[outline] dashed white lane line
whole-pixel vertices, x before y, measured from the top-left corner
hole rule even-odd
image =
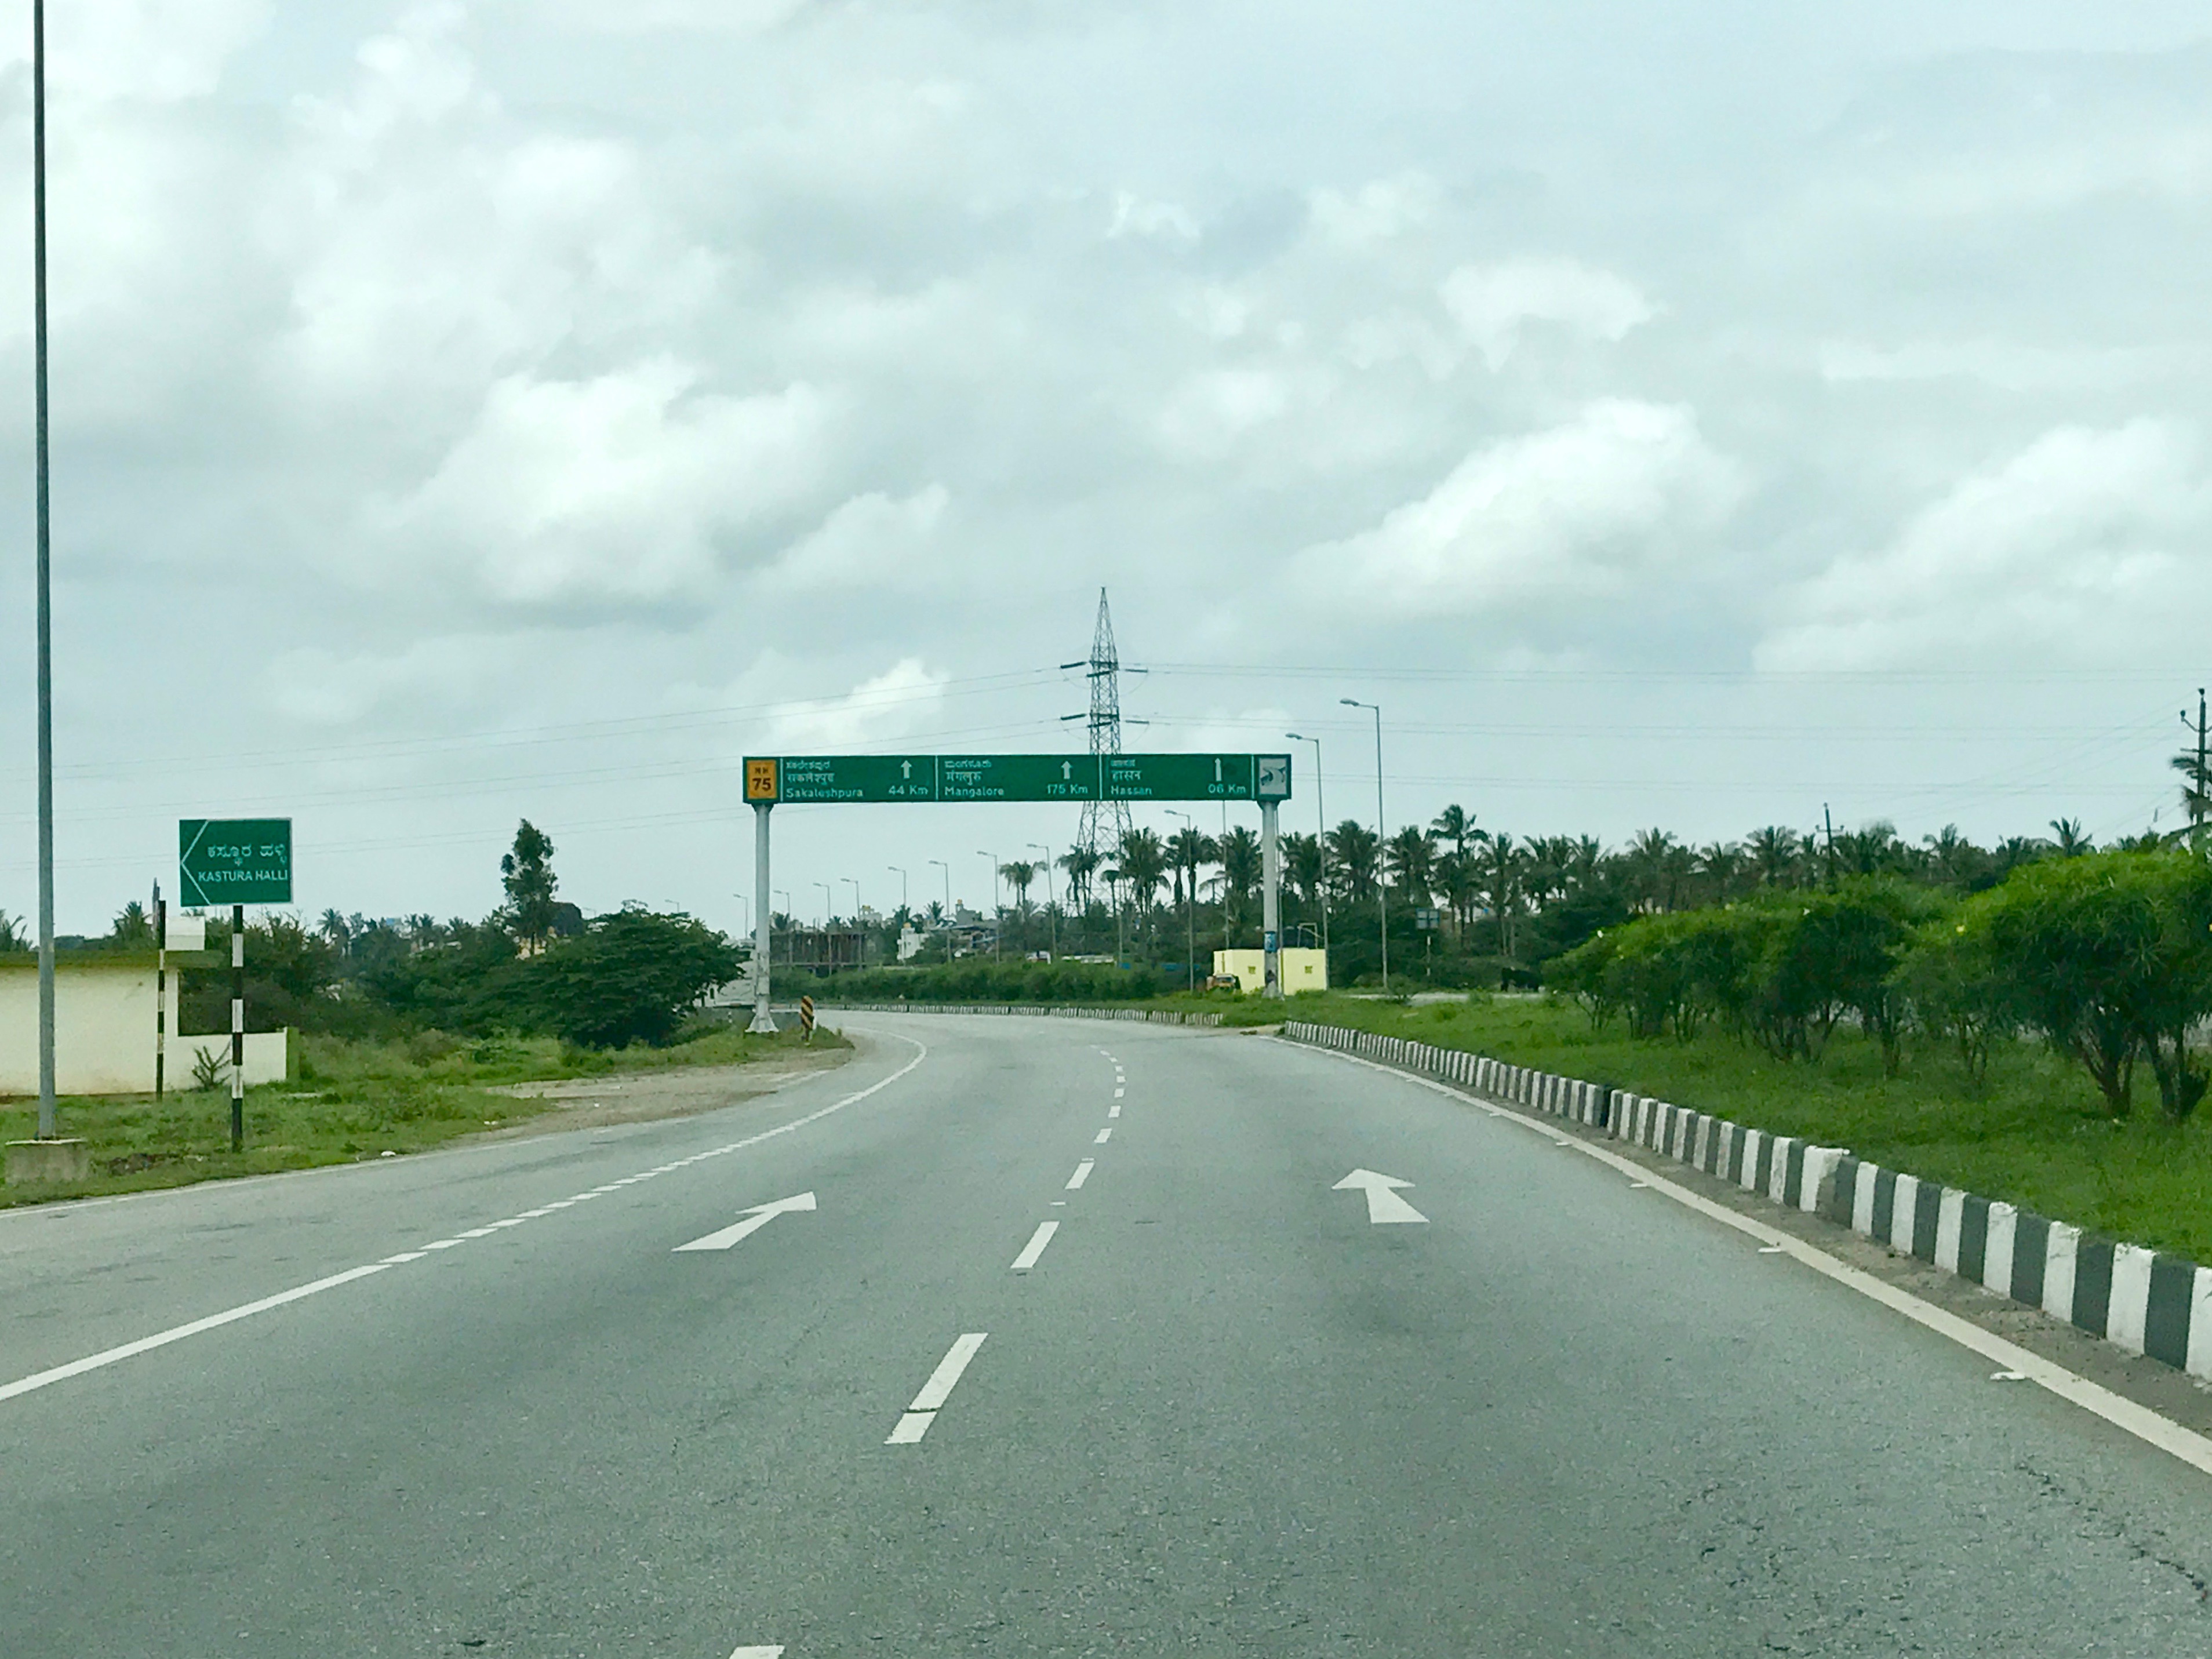
[[[349,1269],[0,1385],[0,1402],[13,1399],[373,1275],[520,1224],[539,1212],[514,1217],[423,1244],[421,1248]],[[913,1044],[918,1053],[904,1066],[870,1086],[783,1124],[579,1194],[566,1202],[580,1202],[690,1164],[727,1155],[800,1129],[873,1095],[908,1074],[927,1057],[930,1049],[919,1040],[902,1036],[897,1040]]]
[[[1026,1273],[1035,1267],[1056,1232],[1060,1223],[1048,1220],[1039,1224],[1032,1236],[1012,1264],[1011,1272]]]
[[[1095,1160],[1086,1158],[1080,1161],[1066,1185],[1065,1190],[1078,1190],[1083,1187],[1094,1167]]]
[[[778,1659],[786,1650],[783,1645],[750,1645],[738,1647],[730,1656],[730,1659]]]
[[[985,1333],[966,1333],[958,1337],[902,1416],[885,1444],[909,1444],[920,1443],[988,1334]]]
[[[1108,1115],[1109,1119],[1117,1118],[1121,1115],[1122,1106],[1118,1103],[1109,1106]]]
[[[1109,1126],[1100,1129],[1095,1138],[1094,1144],[1100,1145],[1107,1144],[1110,1139],[1113,1131]]]
[[[1114,1097],[1118,1100],[1123,1098],[1125,1092],[1122,1088],[1118,1087],[1115,1089]]]

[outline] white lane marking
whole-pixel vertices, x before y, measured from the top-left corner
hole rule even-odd
[[[1118,1086],[1115,1091],[1115,1099],[1121,1099],[1124,1097],[1125,1091]]]
[[[398,1265],[422,1259],[427,1251],[409,1251],[398,1253],[382,1259],[379,1265],[387,1266]]]
[[[1782,1248],[1778,1245],[1760,1246],[1757,1253],[1761,1254],[1782,1254]]]
[[[1357,1168],[1333,1187],[1332,1191],[1359,1190],[1365,1195],[1370,1224],[1426,1224],[1429,1218],[1397,1195],[1395,1189],[1412,1187],[1412,1182]]]
[[[457,1236],[461,1239],[474,1239],[489,1236],[494,1230],[490,1225],[465,1231]]]
[[[388,1270],[390,1264],[380,1261],[344,1271],[170,1329],[0,1385],[0,1401],[9,1400],[183,1340]],[[916,1048],[916,1055],[902,1067],[872,1085],[809,1114],[702,1153],[702,1159],[724,1156],[798,1130],[868,1097],[903,1078],[921,1064],[931,1051],[924,1042],[901,1034],[890,1034]],[[426,1244],[425,1251],[453,1248],[471,1234]]]
[[[919,1443],[934,1420],[934,1413],[908,1412],[902,1416],[884,1443],[891,1445]]]
[[[750,1207],[744,1212],[745,1218],[732,1225],[678,1246],[671,1253],[726,1250],[785,1213],[817,1211],[817,1206],[815,1194],[810,1191],[779,1200]]]
[[[1063,1190],[1079,1190],[1087,1180],[1094,1166],[1095,1159],[1083,1159],[1079,1164]]]
[[[1121,1115],[1122,1106],[1118,1103],[1110,1106],[1108,1114],[1109,1120],[1117,1118]]]
[[[2024,1373],[2014,1370],[2000,1370],[1991,1373],[1990,1380],[1997,1381],[2014,1382],[2027,1380]]]
[[[1094,1144],[1098,1145],[1107,1144],[1110,1139],[1112,1130],[1111,1126],[1101,1128],[1095,1138]]]
[[[351,1282],[389,1270],[380,1262],[359,1267],[245,1304],[0,1386],[0,1401],[11,1399],[88,1372]]]
[[[1895,1310],[1919,1325],[2030,1380],[2120,1430],[2209,1474],[2212,1474],[2212,1441],[1998,1335],[1851,1266],[1795,1235],[1787,1234],[1689,1190],[1595,1143],[1576,1142],[1578,1150],[1716,1222],[1781,1248],[1816,1273]],[[1393,1076],[1459,1101],[1472,1098],[1449,1085],[1339,1051],[1286,1043],[1304,1052],[1342,1060]],[[1547,1127],[1516,1111],[1486,1106],[1492,1115],[1538,1131]]]
[[[1048,1220],[1039,1224],[1030,1238],[1012,1264],[1011,1272],[1026,1273],[1036,1266],[1060,1225],[1057,1221]]]
[[[741,1646],[734,1650],[729,1659],[779,1659],[785,1650],[784,1645],[751,1645]]]
[[[1057,1207],[1063,1207],[1066,1206],[1067,1200],[1051,1200],[1051,1206]]]
[[[907,1409],[914,1413],[933,1413],[943,1407],[988,1336],[988,1333],[964,1333],[957,1338]]]

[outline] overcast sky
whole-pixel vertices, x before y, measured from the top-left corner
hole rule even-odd
[[[1066,747],[1099,586],[1111,589],[1135,747],[1282,749],[1286,728],[1322,738],[1329,818],[1375,813],[1372,728],[1340,696],[1382,702],[1393,823],[1462,802],[1487,827],[1621,839],[1656,823],[1700,842],[1821,817],[1998,837],[2073,816],[2101,837],[2172,821],[2177,712],[2210,673],[2212,56],[2201,3],[1454,3],[1051,0],[526,0],[395,5],[364,0],[69,0],[52,17],[54,518],[60,926],[92,931],[173,867],[179,815],[291,814],[302,909],[481,915],[498,900],[496,860],[524,815],[553,836],[564,893],[592,911],[637,898],[736,926],[752,872],[738,763],[745,752]],[[0,108],[0,909],[34,909],[27,4],[12,0]],[[900,893],[988,895],[988,861],[1073,834],[1066,811],[888,807],[781,812],[777,884],[805,916]],[[1290,823],[1314,822],[1307,747]]]

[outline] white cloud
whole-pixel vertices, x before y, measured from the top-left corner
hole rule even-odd
[[[1690,538],[1711,532],[1733,508],[1745,488],[1739,467],[1705,444],[1688,409],[1609,398],[1592,404],[1566,424],[1477,448],[1425,497],[1394,510],[1375,529],[1301,553],[1295,567],[1304,593],[1313,605],[1400,616],[1460,613],[1541,598],[1586,598],[1617,592],[1644,574],[1671,574],[1693,562]]]
[[[1291,409],[1293,398],[1291,381],[1284,372],[1260,368],[1231,368],[1207,370],[1190,376],[1175,389],[1159,418],[1159,432],[1170,451],[1187,459],[1217,456],[1255,428],[1278,420]]]
[[[761,33],[796,18],[814,6],[816,0],[629,0],[623,4],[608,4],[596,0],[531,0],[532,21],[547,21],[577,33],[638,33],[676,29],[740,35]]]
[[[1443,193],[1436,180],[1425,173],[1414,173],[1395,178],[1370,181],[1350,191],[1324,186],[1310,192],[1308,208],[1313,225],[1328,241],[1350,248],[1395,239],[1429,224],[1443,210]]]
[[[1116,192],[1113,215],[1107,234],[1110,240],[1131,237],[1187,241],[1196,240],[1200,234],[1199,222],[1189,210],[1175,203],[1145,201],[1126,189]]]
[[[1494,372],[1507,360],[1528,324],[1553,324],[1589,339],[1614,343],[1657,313],[1643,293],[1623,278],[1567,258],[1530,258],[1490,264],[1461,266],[1445,279],[1439,290],[1445,308]]]
[[[839,751],[893,740],[925,726],[939,711],[950,676],[928,668],[917,658],[903,658],[882,673],[867,679],[843,696],[792,705],[779,712],[773,724],[772,738],[782,752]]]
[[[762,575],[764,588],[783,592],[837,590],[854,594],[893,587],[926,586],[944,580],[933,544],[950,498],[944,486],[934,483],[902,499],[872,491],[841,503],[820,526],[785,550]]]
[[[2039,660],[2119,660],[2202,632],[2212,619],[2212,582],[2200,550],[2212,523],[2212,497],[2192,434],[2170,423],[2141,419],[2109,430],[2067,426],[2051,431],[2001,465],[1969,477],[1913,518],[1890,547],[1842,559],[1784,599],[1784,623],[1758,646],[1757,662],[1771,669],[1851,669]]]
[[[665,359],[582,381],[548,381],[515,375],[494,384],[473,425],[426,483],[384,517],[387,539],[434,558],[459,558],[490,597],[512,603],[540,604],[591,599],[651,601],[699,586],[715,569],[717,541],[728,532],[793,508],[821,475],[829,400],[807,385],[752,398],[694,393],[695,372]]]

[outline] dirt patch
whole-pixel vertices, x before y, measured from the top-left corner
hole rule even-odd
[[[682,1067],[504,1085],[486,1091],[514,1097],[563,1102],[520,1122],[467,1139],[514,1138],[695,1115],[743,1103],[777,1091],[793,1081],[836,1067],[855,1056],[854,1048],[843,1047],[782,1054],[742,1065]]]

